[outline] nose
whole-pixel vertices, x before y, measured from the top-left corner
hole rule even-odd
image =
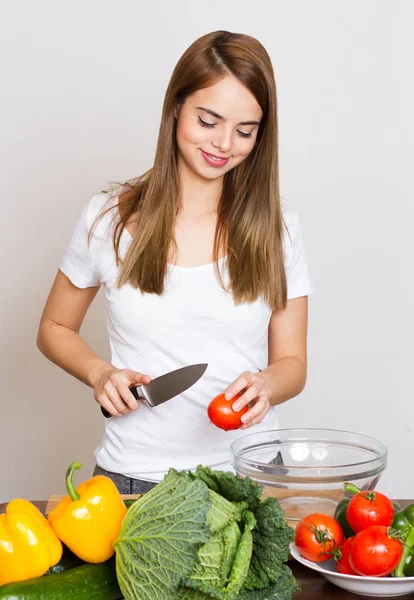
[[[231,133],[230,129],[222,128],[221,131],[217,131],[215,137],[212,141],[213,147],[220,151],[224,153],[229,152],[232,146]]]

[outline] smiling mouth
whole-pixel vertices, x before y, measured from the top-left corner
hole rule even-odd
[[[215,160],[227,160],[231,157],[221,157],[216,155],[210,154],[212,153],[205,152],[209,157]]]
[[[202,154],[207,163],[213,166],[222,166],[226,164],[230,159],[230,157],[222,157],[212,154],[208,153],[201,149]]]

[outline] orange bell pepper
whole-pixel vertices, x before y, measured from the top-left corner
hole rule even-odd
[[[59,539],[66,544],[73,553],[86,562],[93,563],[99,563],[108,560],[114,553],[113,543],[118,536],[122,521],[127,511],[126,507],[113,481],[105,476],[97,475],[79,485],[75,491],[72,479],[74,471],[80,468],[80,464],[75,461],[69,467],[66,474],[66,485],[68,494],[48,516],[49,522]]]
[[[63,549],[60,541],[46,519],[32,503],[24,499],[15,499],[8,503],[5,514],[0,515],[0,585],[42,576],[51,567],[58,563],[61,558]]]

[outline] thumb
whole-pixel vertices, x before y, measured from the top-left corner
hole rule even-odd
[[[135,371],[130,371],[129,374],[130,385],[147,384],[151,382],[151,378],[149,375],[145,374]]]

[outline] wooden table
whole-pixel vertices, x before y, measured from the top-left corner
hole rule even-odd
[[[294,596],[295,600],[361,600],[363,597],[346,591],[328,582],[320,575],[316,572],[292,560],[289,565],[297,581],[300,591]],[[47,501],[33,501],[34,504],[44,513]],[[414,501],[414,500],[396,500],[403,508]],[[6,504],[0,504],[0,514],[4,512]],[[382,600],[386,600],[386,597],[382,597]],[[409,598],[408,595],[402,598]]]

